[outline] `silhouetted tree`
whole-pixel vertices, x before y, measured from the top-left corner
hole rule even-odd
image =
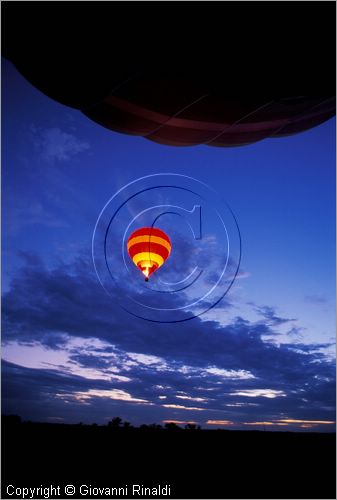
[[[185,424],[185,429],[188,430],[196,430],[197,428],[196,424],[192,424],[190,423],[186,425]]]
[[[162,429],[162,426],[160,424],[152,423],[154,424],[150,424],[149,427],[150,429],[154,430],[158,430]]]
[[[22,423],[22,420],[20,416],[18,415],[2,415],[2,422],[7,424],[8,425],[18,425]]]
[[[115,417],[108,422],[108,426],[114,428],[114,429],[119,428],[120,428],[122,421],[123,420],[119,417]]]
[[[131,422],[125,421],[124,420],[123,427],[123,428],[128,429],[132,427],[130,423]]]
[[[15,427],[21,424],[22,422],[21,417],[18,415],[2,415],[2,424],[13,427]]]
[[[165,424],[165,429],[170,430],[178,430],[179,428],[180,427],[176,424],[172,422],[169,422]]]

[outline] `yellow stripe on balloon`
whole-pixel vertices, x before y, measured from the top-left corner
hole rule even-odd
[[[154,266],[154,262],[152,260],[152,262],[149,260],[145,260],[147,261],[139,261],[137,265],[138,266],[140,266],[142,268],[152,268]]]
[[[151,252],[142,252],[135,255],[132,260],[137,265],[142,261],[149,261],[153,263],[154,262],[160,267],[164,262],[164,261],[163,257],[158,254]]]
[[[170,254],[171,248],[171,246],[169,242],[162,238],[157,236],[149,235],[143,235],[141,236],[137,236],[133,238],[129,241],[127,245],[127,247],[128,251],[132,245],[139,243],[156,243],[166,247]]]

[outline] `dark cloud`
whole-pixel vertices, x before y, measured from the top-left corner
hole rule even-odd
[[[287,333],[290,337],[295,339],[299,339],[303,340],[304,336],[305,328],[296,326],[292,326],[288,332]]]
[[[96,397],[85,404],[72,398],[67,397],[69,394],[93,390],[107,390],[111,389],[110,385],[103,381],[91,381],[80,377],[63,375],[55,371],[24,368],[2,361],[2,383],[3,413],[21,415],[26,419],[43,421],[55,416],[67,422],[80,422],[91,423],[95,422],[103,423],[117,415],[134,422],[139,422],[138,415],[141,415],[140,419],[151,421],[148,406],[136,404],[129,402],[121,402],[117,400]],[[160,414],[159,421],[163,418]],[[156,412],[161,411],[160,407]]]
[[[296,318],[283,318],[277,315],[276,312],[275,308],[268,306],[259,306],[261,307],[256,307],[256,311],[262,316],[267,323],[274,326],[278,326],[292,321],[296,321]]]
[[[84,256],[71,264],[59,264],[55,269],[48,269],[30,255],[3,299],[3,342],[39,343],[50,349],[65,349],[70,339],[100,339],[101,345],[87,346],[84,350],[77,346],[69,348],[69,360],[75,367],[98,370],[102,377],[91,378],[67,373],[60,367],[54,370],[25,368],[3,363],[4,411],[18,413],[25,417],[40,419],[55,416],[72,420],[101,421],[116,413],[134,422],[150,422],[170,418],[195,420],[202,423],[209,419],[241,421],[278,418],[334,419],[334,367],[320,351],[331,344],[282,344],[278,346],[263,339],[277,335],[277,327],[292,320],[277,316],[274,309],[266,306],[259,309],[266,321],[251,322],[239,316],[225,326],[202,317],[180,324],[154,324],[132,317],[116,304],[117,296],[109,297],[99,284],[89,261]],[[130,395],[130,402],[108,398],[106,391],[121,390]],[[109,379],[109,372],[122,376],[121,380]],[[88,393],[87,399],[76,399],[76,393]],[[134,400],[144,400],[151,404],[135,404]],[[185,407],[200,408],[190,411]]]
[[[284,348],[285,347],[289,349],[300,351],[304,353],[313,353],[318,351],[321,349],[325,349],[334,346],[334,343],[317,343],[309,344],[297,343],[295,344],[284,344]]]

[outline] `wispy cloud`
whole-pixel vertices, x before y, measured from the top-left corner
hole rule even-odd
[[[204,370],[204,374],[209,374],[213,375],[218,376],[225,379],[239,380],[243,380],[254,379],[255,377],[251,372],[244,370],[230,370],[222,369],[215,367],[210,367]]]
[[[322,426],[329,425],[327,426],[335,425],[336,421],[312,420],[290,419],[278,419],[280,420],[268,421],[259,421],[245,422],[241,422],[242,425],[256,427],[290,427],[296,429],[314,429]]]
[[[251,397],[261,397],[273,399],[282,396],[286,396],[285,392],[280,390],[268,389],[248,389],[246,390],[242,390],[231,393],[230,394],[234,396]]]
[[[235,423],[229,420],[207,420],[206,424],[208,425],[221,426],[230,426],[234,424]]]
[[[65,400],[70,399],[74,399],[78,401],[90,401],[95,398],[100,398],[109,399],[127,402],[138,403],[149,404],[149,402],[143,399],[134,398],[130,394],[123,390],[118,389],[104,390],[98,390],[90,389],[87,391],[76,392],[69,394],[56,394],[56,396],[61,398]]]
[[[244,425],[253,426],[286,426],[289,424],[282,422],[278,422],[262,421],[259,421],[255,422],[245,422],[241,423]]]
[[[177,425],[192,424],[196,424],[197,422],[190,420],[185,421],[179,420],[173,420],[167,419],[169,420],[164,420],[161,422],[165,424],[168,423],[172,423]]]
[[[284,318],[275,313],[277,312],[276,311],[274,307],[266,306],[260,306],[256,307],[256,312],[263,317],[265,321],[272,325],[278,326],[289,322],[296,321],[296,319],[294,318]]]
[[[205,411],[206,409],[207,408],[191,407],[187,407],[182,405],[170,404],[164,404],[163,407],[168,408],[180,410],[197,411]]]
[[[195,397],[194,397],[183,395],[176,395],[175,397],[178,399],[189,400],[187,401],[202,402],[206,402],[209,400],[205,398]]]
[[[278,421],[282,423],[293,424],[317,424],[327,425],[334,424],[337,422],[333,421],[315,420],[310,420],[290,419],[282,419]]]
[[[42,160],[50,162],[56,162],[54,161],[64,162],[68,161],[78,154],[90,149],[90,145],[86,142],[79,139],[75,136],[58,128],[39,129],[33,125],[30,130],[33,134],[35,147]]]

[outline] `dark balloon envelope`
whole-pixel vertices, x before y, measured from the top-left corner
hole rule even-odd
[[[89,109],[83,111],[87,116],[102,125],[112,130],[142,136],[158,143],[175,146],[188,146],[200,144],[226,147],[246,145],[269,137],[281,137],[304,131],[325,121],[334,115],[335,103],[334,98],[307,98],[303,97],[263,100],[231,100],[224,95],[220,96],[208,93],[195,98],[196,93],[192,84],[187,95],[180,92],[180,85],[184,86],[185,82],[157,81],[146,82],[136,79],[118,92],[110,94]],[[176,87],[169,104],[165,97],[171,87]]]
[[[54,23],[42,22],[31,14],[32,3],[24,14],[24,2],[20,3],[21,17],[7,1],[3,31],[3,53],[33,85],[58,102],[81,110],[85,115],[99,124],[114,131],[141,136],[161,144],[176,146],[188,146],[200,144],[224,147],[239,146],[256,142],[266,138],[279,137],[298,133],[320,124],[335,115],[335,96],[299,96],[286,90],[283,96],[268,95],[262,98],[250,98],[248,81],[263,82],[268,87],[271,66],[281,73],[284,58],[290,79],[295,77],[296,65],[303,74],[311,64],[312,70],[324,75],[334,67],[335,59],[316,57],[308,45],[308,62],[302,49],[295,66],[290,67],[289,51],[285,56],[283,44],[273,50],[275,62],[266,48],[266,39],[271,39],[275,26],[261,37],[261,41],[256,38],[256,30],[249,36],[250,21],[240,17],[240,27],[256,45],[239,52],[242,72],[238,72],[238,59],[233,51],[224,50],[233,44],[233,35],[226,40],[222,22],[212,16],[213,33],[209,34],[207,45],[197,28],[186,33],[187,20],[178,25],[174,16],[170,21],[175,28],[163,36],[160,24],[146,21],[144,15],[141,23],[137,21],[137,11],[133,17],[128,16],[128,6],[113,7],[114,16],[102,15],[95,21],[91,3],[82,2],[80,19],[55,5],[35,7],[46,11],[44,19],[53,19]],[[118,19],[128,19],[127,27],[118,28]],[[298,24],[293,20],[293,38],[298,33]],[[99,29],[94,35],[90,31],[95,22]],[[247,81],[247,93],[242,92],[242,81]],[[290,53],[296,53],[297,45],[293,44]],[[328,40],[324,39],[323,48],[328,46]],[[262,96],[270,93],[261,89]],[[203,9],[199,17],[207,15]],[[235,94],[236,84],[240,90]],[[265,54],[261,59],[256,54]]]

